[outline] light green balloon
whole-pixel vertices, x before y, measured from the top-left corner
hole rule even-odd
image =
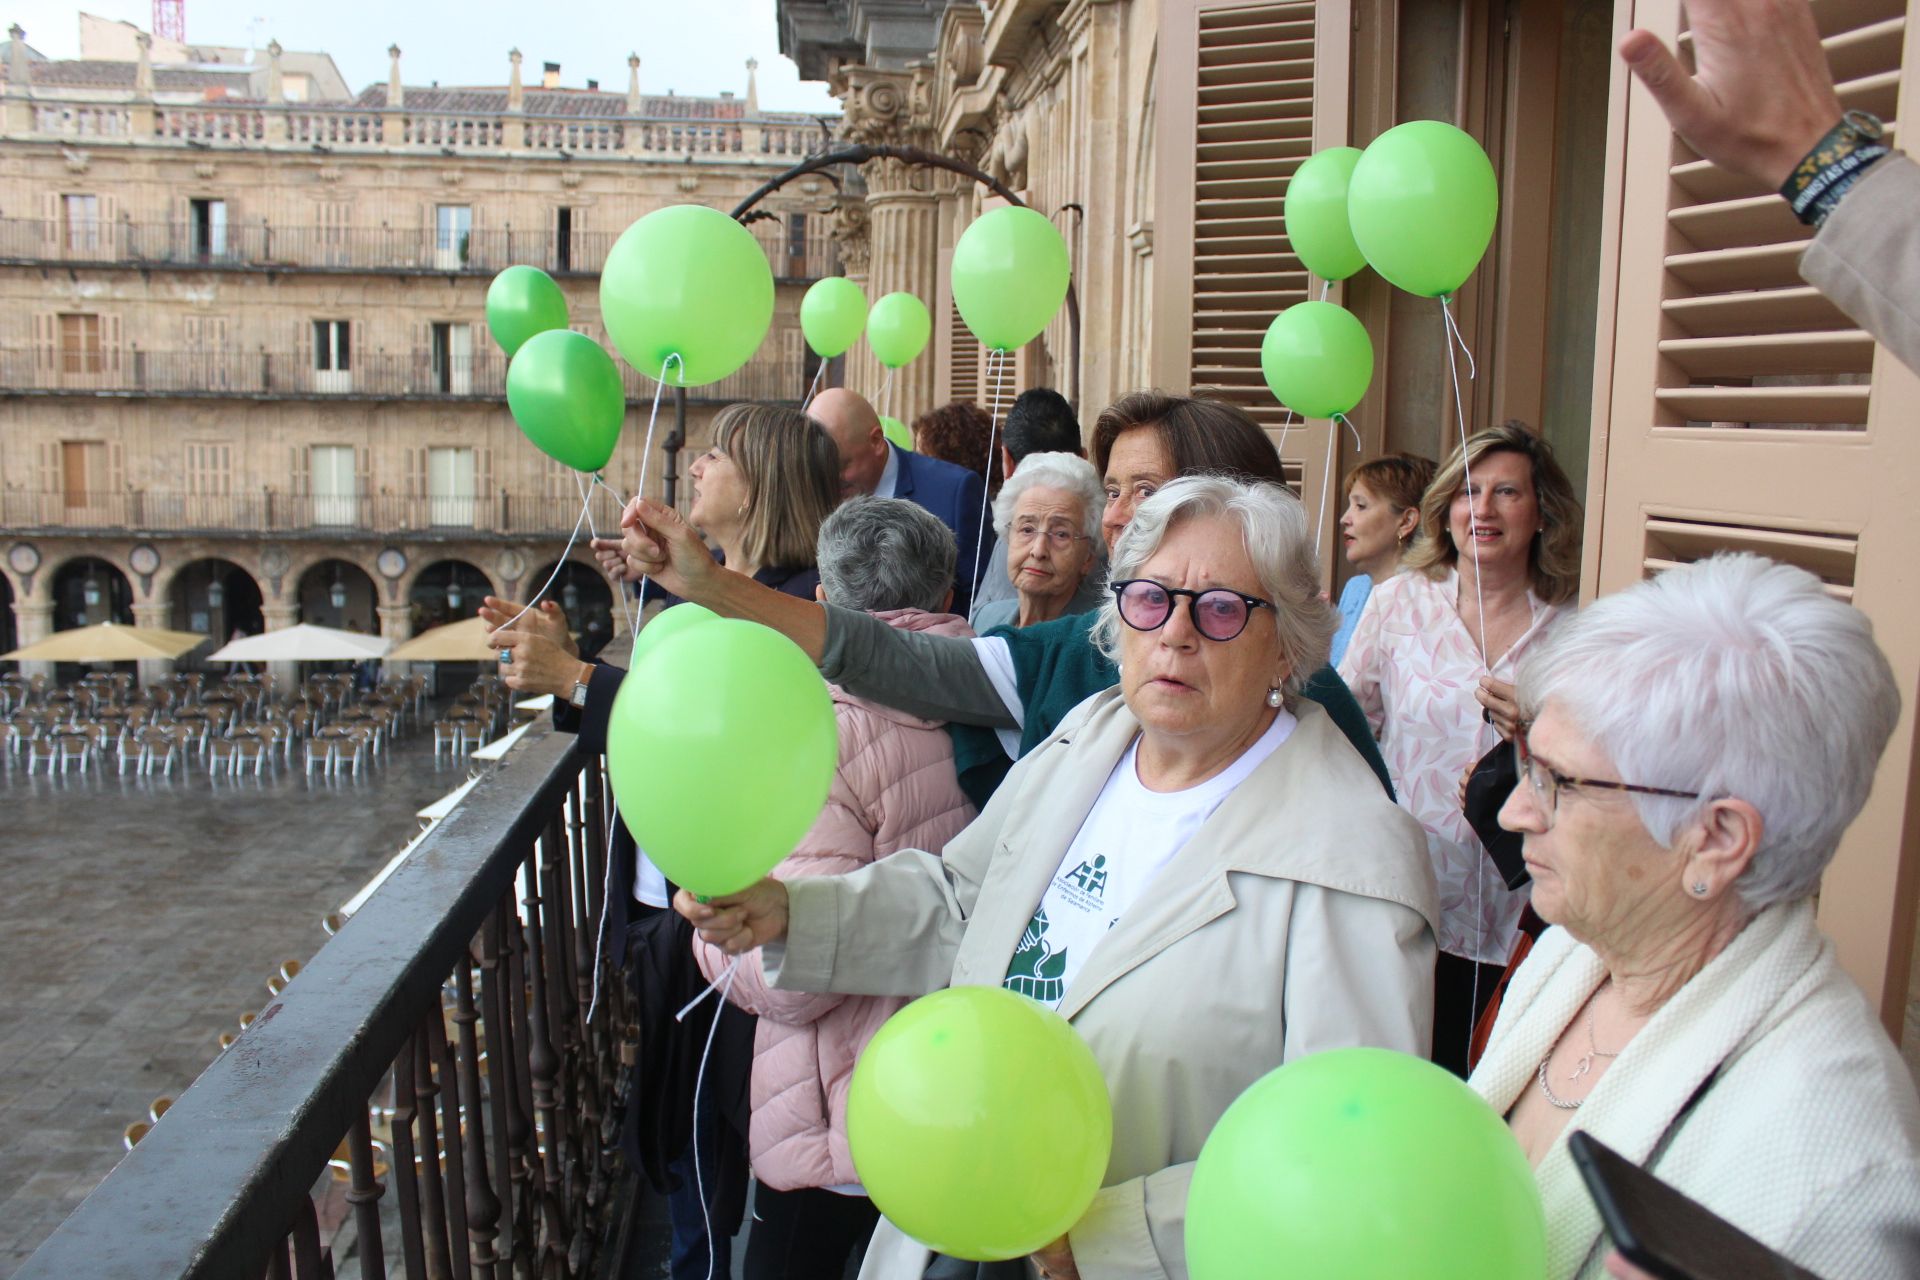
[[[661,208],[637,220],[615,241],[603,267],[600,290],[601,312],[613,345],[631,366],[652,379],[676,386],[701,386],[720,380],[742,367],[760,347],[772,321],[775,293],[771,267],[757,240],[743,225],[704,204]]]
[[[1056,227],[1043,215],[1030,208],[1010,205],[991,210],[969,224],[954,247],[950,272],[953,301],[968,329],[988,348],[1010,352],[1037,337],[1058,311],[1069,287],[1071,272],[1069,249]]]
[[[663,641],[688,628],[719,619],[719,615],[707,608],[692,602],[683,602],[662,610],[641,627],[634,640],[629,656],[629,668],[636,667],[643,657]]]
[[[1450,296],[1473,273],[1490,243],[1498,212],[1497,182],[1491,162],[1477,141],[1460,129],[1440,121],[1422,120],[1396,126],[1373,140],[1355,167],[1348,184],[1348,215],[1354,241],[1377,272],[1395,286],[1423,297]]]
[[[1327,418],[1352,411],[1367,391],[1373,372],[1374,358],[1370,340],[1362,323],[1347,310],[1329,302],[1309,301],[1291,306],[1272,321],[1261,344],[1261,369],[1271,391],[1282,404],[1306,418]]]
[[[881,364],[890,368],[902,367],[920,355],[931,336],[931,318],[924,303],[911,293],[895,292],[884,296],[874,303],[867,317],[867,337],[871,348]]]
[[[918,999],[892,1015],[859,1055],[847,1098],[847,1139],[861,1183],[883,1214],[910,1237],[949,1256],[980,1261],[1017,1258],[1053,1242],[1082,1218],[1104,1179],[1112,1146],[1112,1111],[1105,1082],[1090,1050],[1066,1019],[1032,1000],[999,987],[968,986],[946,989]]]
[[[628,830],[670,881],[700,896],[736,893],[762,878],[792,850],[823,809],[837,763],[837,729],[832,700],[818,671],[800,648],[778,632],[751,622],[718,618],[683,626],[649,647],[623,680],[611,712],[606,750],[608,776]]]
[[[1320,151],[1303,163],[1289,182],[1283,204],[1284,227],[1293,249],[1310,272],[1326,281],[1343,281],[1365,267],[1366,261],[1354,239],[1348,218],[1348,186],[1352,172],[1363,154],[1357,147],[1335,147]]]
[[[568,310],[565,298],[557,283],[543,271],[527,265],[514,265],[500,272],[490,284],[486,298],[485,310],[489,331],[509,357],[513,357],[527,340],[539,333],[568,327]]]
[[[1379,1048],[1347,1048],[1318,1053],[1277,1069],[1252,1084],[1217,1121],[1194,1166],[1186,1207],[1185,1247],[1192,1280],[1266,1280],[1277,1275],[1339,1280],[1535,1280],[1547,1274],[1544,1213],[1531,1168],[1504,1121],[1462,1081],[1427,1061]]]
[[[860,336],[867,322],[868,307],[864,293],[856,283],[843,277],[828,277],[817,281],[803,297],[800,309],[801,328],[810,347],[823,359],[830,359],[847,351]]]
[[[536,333],[522,345],[507,367],[506,390],[510,412],[528,439],[549,456],[578,471],[597,472],[606,466],[617,444],[625,417],[626,398],[621,376],[611,356],[595,340],[565,328]]]
[[[886,439],[901,449],[909,452],[913,451],[914,442],[911,430],[897,418],[881,415],[880,420]]]

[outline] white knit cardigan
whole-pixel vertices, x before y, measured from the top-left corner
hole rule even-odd
[[[1829,1280],[1909,1280],[1920,1275],[1920,1106],[1911,1074],[1816,926],[1811,902],[1802,901],[1762,911],[1630,1041],[1535,1169],[1548,1220],[1548,1280],[1601,1277],[1607,1244],[1598,1214],[1567,1149],[1567,1135],[1580,1128],[1637,1163],[1647,1163],[1658,1176],[1781,1253]],[[1515,975],[1487,1049],[1469,1083],[1503,1115],[1535,1081],[1539,1063],[1605,976],[1599,957],[1560,928],[1549,929]]]

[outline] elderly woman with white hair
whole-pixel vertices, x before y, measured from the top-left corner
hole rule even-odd
[[[938,856],[907,850],[848,875],[762,881],[740,894],[703,904],[682,893],[674,904],[709,941],[735,954],[763,947],[765,971],[779,989],[914,997],[949,985],[1001,985],[1041,1001],[1071,1020],[1098,1060],[1114,1103],[1114,1143],[1105,1186],[1081,1222],[1034,1259],[1048,1276],[1184,1277],[1183,1228],[1188,1181],[1202,1142],[1231,1101],[1268,1070],[1322,1049],[1373,1044],[1424,1056],[1429,1044],[1436,894],[1420,827],[1388,797],[1320,705],[1297,695],[1303,677],[1323,666],[1336,615],[1319,596],[1312,545],[1299,501],[1279,485],[1197,476],[1170,482],[1142,504],[1115,546],[1112,589],[1094,637],[1120,667],[1120,684],[1083,701],[1015,768],[985,811]],[[862,1276],[921,1280],[929,1252],[884,1223],[871,1244]]]
[[[1069,452],[1043,452],[1027,456],[1000,490],[993,504],[993,528],[1007,551],[1007,572],[1016,596],[984,603],[974,610],[973,624],[982,631],[998,626],[1025,627],[1098,608],[1104,599],[1102,564],[1105,546],[1097,535],[1106,497],[1098,474],[1087,460]]]
[[[1743,554],[1682,567],[1603,599],[1565,623],[1518,667],[1516,748],[1522,779],[1501,813],[1502,824],[1523,834],[1534,908],[1551,926],[1515,974],[1472,1084],[1504,1116],[1533,1163],[1547,1213],[1550,1280],[1602,1275],[1605,1247],[1600,1220],[1568,1151],[1568,1131],[1581,1128],[1797,1263],[1836,1280],[1920,1276],[1920,1107],[1909,1071],[1816,925],[1813,898],[1844,831],[1863,805],[1899,711],[1898,688],[1863,614],[1830,598],[1809,573]]]

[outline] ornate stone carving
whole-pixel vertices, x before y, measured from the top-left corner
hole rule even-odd
[[[847,274],[864,276],[868,272],[870,258],[869,217],[864,198],[850,195],[842,197],[834,203],[832,235]]]
[[[197,161],[194,167],[195,175],[203,180],[211,180],[215,175],[216,167],[213,162],[206,160]]]
[[[699,179],[695,175],[687,174],[678,178],[677,185],[679,190],[686,193],[691,193],[699,187]]]
[[[581,184],[582,178],[579,170],[568,169],[562,171],[560,175],[560,182],[563,187],[571,189],[576,188]]]
[[[830,84],[845,109],[837,136],[854,144],[930,147],[936,144],[931,127],[934,69],[922,62],[905,71],[889,71],[858,65],[842,66]],[[882,159],[861,166],[871,196],[930,190],[926,171],[913,169],[897,161]]]
[[[62,153],[66,168],[70,173],[81,174],[87,172],[90,164],[90,156],[86,151],[70,148],[65,148]]]

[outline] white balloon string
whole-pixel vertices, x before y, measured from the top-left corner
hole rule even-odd
[[[816,371],[801,405],[801,412],[804,413],[811,401],[817,393],[827,367],[830,361],[822,357],[817,364]]]
[[[715,1255],[713,1226],[704,1192],[704,1183],[700,1157],[699,1099],[722,1010],[716,1009],[707,1036],[697,1073],[693,1095],[692,1142],[696,1180],[696,1194],[701,1206],[708,1250],[707,1280],[713,1280]],[[676,1021],[681,1021],[710,994],[719,989],[723,1004],[728,997],[740,960],[736,957],[730,961],[720,977],[676,1015]]]
[[[1332,280],[1323,280],[1319,301],[1326,302],[1329,298],[1332,285]]]
[[[1357,430],[1344,413],[1335,413],[1330,426],[1319,513],[1316,525],[1316,559],[1320,554],[1322,537],[1324,533],[1330,500],[1332,468],[1339,436],[1339,426],[1344,424],[1354,440],[1356,456],[1363,451],[1364,446]]]
[[[494,631],[509,629],[538,604],[568,561],[567,557],[576,544],[582,528],[589,519],[590,498],[582,504],[582,509],[562,554],[545,583],[513,617]],[[512,656],[510,649],[502,649],[500,662],[503,666],[510,665]]]
[[[656,381],[656,388],[642,451],[642,463],[635,498],[645,498],[646,484],[659,408],[668,370],[678,363],[684,375],[684,361],[678,353],[671,353],[664,359],[661,372]],[[643,573],[639,583],[638,596],[642,611],[645,604],[645,593],[649,576]]]
[[[990,500],[989,486],[986,482],[992,471],[997,429],[998,413],[1001,401],[1003,382],[1008,353],[997,348],[989,348],[987,359],[995,381],[990,416],[990,429],[981,505],[976,531],[976,542],[968,607],[971,611],[971,595],[979,590],[982,555],[984,548],[984,527]]]
[[[880,416],[890,416],[891,410],[891,391],[895,370],[891,367],[887,367],[878,399],[881,404]]]

